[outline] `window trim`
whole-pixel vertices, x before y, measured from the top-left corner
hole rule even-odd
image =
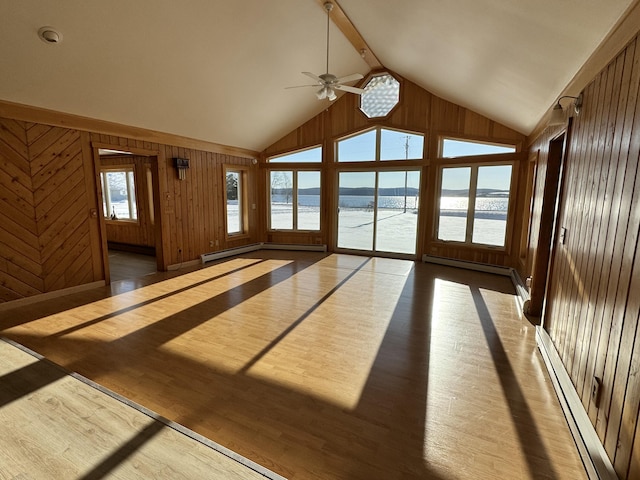
[[[502,251],[508,254],[511,244],[511,232],[513,227],[514,205],[516,201],[516,191],[519,162],[513,158],[503,161],[494,160],[486,157],[493,157],[493,155],[485,155],[484,161],[459,162],[452,163],[440,161],[436,167],[436,185],[433,215],[433,230],[432,241],[437,244],[480,249],[489,249],[493,251]],[[511,166],[511,172],[509,192],[509,203],[507,209],[504,244],[502,246],[472,242],[477,186],[478,173],[479,167],[494,166],[507,166]],[[465,241],[453,240],[444,240],[439,238],[440,216],[440,203],[442,188],[442,173],[444,168],[470,168],[469,201],[467,207]],[[468,157],[456,157],[462,159]]]
[[[248,196],[247,187],[248,167],[241,165],[229,164],[223,166],[223,182],[224,188],[222,189],[223,199],[224,218],[225,228],[225,237],[227,240],[240,238],[248,235]],[[226,179],[228,173],[238,173],[238,197],[240,230],[236,232],[229,232],[229,226],[227,204],[227,188]]]
[[[322,170],[319,166],[315,169],[307,168],[271,168],[266,171],[267,183],[266,193],[267,197],[267,231],[270,233],[287,232],[302,233],[318,233],[322,231],[322,207],[323,203]],[[298,224],[298,174],[301,172],[315,172],[319,174],[320,178],[320,194],[319,205],[320,209],[319,220],[319,227],[317,230],[301,229],[297,228]],[[292,224],[293,228],[289,229],[273,229],[271,223],[272,218],[271,211],[271,174],[274,172],[292,172],[292,203],[293,213]],[[310,165],[306,163],[302,165]],[[314,165],[318,165],[316,162]]]
[[[117,165],[101,166],[99,172],[100,176],[103,201],[102,203],[104,220],[112,224],[116,224],[124,222],[131,224],[140,224],[140,219],[138,181],[134,164],[129,164],[125,165]],[[136,218],[119,218],[116,220],[111,219],[108,212],[112,210],[111,195],[106,178],[106,173],[118,173],[120,172],[125,173],[125,177],[127,193],[127,199],[130,215],[133,209],[135,205]],[[129,173],[132,173],[133,179],[133,185],[129,179]],[[107,211],[106,216],[104,210],[105,206]],[[131,195],[132,189],[134,200]]]

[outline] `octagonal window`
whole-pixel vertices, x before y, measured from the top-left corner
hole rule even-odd
[[[383,117],[389,114],[394,107],[398,104],[399,100],[400,83],[389,73],[383,73],[373,76],[369,79],[364,88],[364,92],[361,96],[360,110],[369,118]]]

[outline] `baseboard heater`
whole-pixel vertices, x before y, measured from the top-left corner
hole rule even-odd
[[[549,335],[543,327],[539,326],[536,329],[536,340],[561,406],[581,457],[589,478],[593,480],[618,480],[615,470],[586,412],[575,388]]]
[[[215,252],[207,253],[201,255],[201,263],[204,264],[208,262],[241,254],[261,250],[280,250],[303,251],[308,251],[327,252],[327,245],[298,244],[286,244],[266,243],[262,242],[223,250]]]
[[[422,258],[423,263],[430,263],[477,271],[510,277],[517,294],[516,298],[521,309],[524,308],[524,304],[529,298],[529,293],[528,289],[515,269],[510,267],[503,267],[480,263],[427,255],[425,254]]]
[[[491,265],[468,261],[438,257],[427,255],[423,255],[422,259],[424,263],[430,263],[461,268],[506,276],[511,276],[511,268]]]

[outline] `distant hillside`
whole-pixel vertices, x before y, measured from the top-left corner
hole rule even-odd
[[[349,196],[374,196],[375,189],[368,187],[360,187],[352,188],[343,186],[340,190],[340,195]],[[477,190],[477,197],[507,197],[510,192],[502,190],[482,188]],[[404,186],[389,188],[383,188],[379,189],[379,195],[384,196],[405,196],[405,191]],[[457,190],[453,189],[444,189],[441,196],[448,197],[468,197],[468,189]],[[314,187],[314,188],[299,189],[299,195],[320,195],[320,188]],[[279,188],[271,190],[276,194],[281,195],[291,194],[291,189]],[[406,191],[407,196],[417,196],[419,192],[418,188],[410,187]]]

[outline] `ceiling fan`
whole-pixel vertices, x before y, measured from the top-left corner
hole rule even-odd
[[[305,75],[316,81],[316,84],[295,86],[285,88],[315,87],[320,86],[321,88],[316,93],[317,98],[321,100],[326,98],[332,101],[337,98],[335,90],[340,90],[351,93],[358,94],[362,94],[365,90],[343,84],[362,79],[363,75],[357,73],[338,78],[334,75],[329,73],[329,35],[330,13],[334,5],[330,2],[325,2],[324,7],[327,12],[327,44],[326,49],[327,53],[326,64],[326,73],[320,75],[316,75],[310,72],[301,72]]]

